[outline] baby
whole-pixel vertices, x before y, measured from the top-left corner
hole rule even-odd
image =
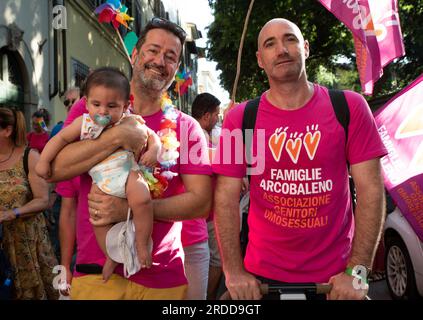
[[[111,233],[117,235],[119,239],[110,239],[111,235],[106,235],[113,226],[93,227],[98,243],[107,258],[103,268],[103,278],[106,282],[113,272],[118,262],[123,263],[125,276],[129,277],[137,272],[142,268],[148,268],[152,265],[151,252],[152,245],[151,238],[153,223],[153,208],[148,187],[140,172],[136,160],[140,154],[134,154],[134,150],[127,150],[119,149],[92,168],[89,173],[96,185],[105,193],[123,198],[127,198],[129,207],[128,218],[121,231]],[[47,143],[36,166],[36,173],[47,180],[51,174],[51,163],[61,149],[78,139],[97,139],[103,130],[119,124],[124,117],[136,117],[143,124],[142,117],[128,114],[130,94],[130,83],[124,74],[115,68],[104,67],[96,70],[89,75],[86,82],[86,96],[88,113],[76,119],[67,127],[63,129]],[[147,149],[141,158],[141,163],[146,166],[155,166],[161,145],[160,140],[153,130],[147,128],[148,134]],[[133,220],[129,220],[130,210],[133,214]],[[121,251],[116,255],[116,247]],[[133,241],[135,231],[135,249]]]

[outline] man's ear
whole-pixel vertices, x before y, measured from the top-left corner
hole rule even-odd
[[[178,71],[181,65],[182,61],[179,61],[179,62],[175,71],[175,75],[173,76],[176,76],[176,74]]]
[[[202,117],[203,120],[208,121],[209,121],[210,117],[211,117],[211,113],[210,112],[206,112]]]
[[[257,62],[258,64],[261,69],[263,69],[263,65],[261,60],[261,56],[259,51],[256,52]]]
[[[135,47],[132,52],[131,59],[131,65],[133,66],[138,62],[139,56],[138,50]]]
[[[309,57],[310,51],[309,47],[309,43],[306,39],[304,42],[305,58],[307,59]]]

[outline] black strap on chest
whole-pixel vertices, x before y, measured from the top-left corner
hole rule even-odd
[[[252,149],[253,133],[255,126],[258,110],[260,99],[262,97],[256,97],[256,98],[248,101],[245,108],[243,116],[242,130],[243,136],[243,140],[245,144],[245,153],[247,161],[247,167],[251,167]],[[252,134],[246,134],[247,130],[251,130],[250,133]],[[252,176],[248,175],[249,182]]]
[[[29,153],[31,149],[30,147],[26,147],[24,151],[23,161],[23,165],[26,176],[28,177],[29,171],[29,164],[28,166],[29,160],[28,161],[29,155]]]
[[[334,111],[337,119],[340,124],[343,128],[345,133],[346,141],[347,143],[348,135],[348,128],[350,120],[350,113],[348,104],[343,91],[341,90],[337,90],[329,89],[329,94]]]

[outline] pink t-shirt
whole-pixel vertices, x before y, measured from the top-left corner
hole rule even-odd
[[[154,221],[152,238],[153,242],[153,266],[149,269],[144,269],[128,279],[132,281],[147,287],[156,288],[168,288],[182,285],[187,283],[184,271],[183,260],[183,252],[181,240],[182,222],[174,222]],[[170,181],[168,189],[165,191],[164,198],[185,192],[180,174],[191,174],[211,175],[211,169],[207,153],[207,145],[199,124],[189,116],[179,112],[177,137],[181,144],[179,162],[170,169],[179,174]],[[89,218],[87,196],[91,188],[92,180],[88,174],[82,174],[81,179],[77,217],[77,264],[84,264],[95,263],[103,265],[105,257],[98,245]],[[164,114],[160,111],[152,115],[144,117],[147,126],[157,132]],[[68,118],[72,115],[74,119],[85,112],[85,107],[74,105]],[[115,272],[123,276],[123,270],[120,264]],[[74,276],[82,276],[77,272]]]
[[[216,186],[216,175],[213,175],[212,178],[212,184],[213,200],[214,198],[214,193]],[[209,215],[206,220],[207,223],[214,220],[214,210],[212,209],[209,214]],[[212,204],[212,208],[214,207]]]
[[[269,103],[264,92],[261,98],[253,139],[253,165],[250,187],[249,241],[244,262],[247,270],[252,273],[275,280],[287,282],[326,282],[332,276],[344,270],[349,259],[354,231],[354,224],[349,190],[346,160],[351,164],[355,164],[385,155],[386,151],[380,138],[370,109],[362,96],[349,90],[345,92],[350,110],[350,121],[347,144],[345,144],[345,132],[337,120],[326,88],[314,84],[314,94],[310,101],[300,109],[289,111],[280,109]],[[234,109],[226,116],[218,149],[213,164],[213,171],[218,174],[233,177],[241,178],[245,176],[246,170],[241,130],[232,131],[237,128],[242,128],[243,113],[246,106],[245,102]],[[228,128],[233,136],[240,135],[241,140],[227,144]],[[236,153],[241,156],[241,161],[235,157]]]
[[[66,119],[65,119],[64,123],[64,127],[68,126],[71,123],[77,118],[85,113],[89,112],[88,111],[86,107],[86,98],[84,97],[79,100],[79,101],[72,105],[71,109],[70,109]]]
[[[208,234],[207,221],[212,213],[211,211],[207,220],[205,218],[201,218],[190,220],[184,220],[183,222],[181,238],[183,247],[185,247],[208,240]],[[210,142],[205,132],[206,140],[210,148]]]
[[[80,179],[79,175],[69,180],[61,181],[56,184],[56,192],[61,196],[65,198],[77,198],[79,193]],[[67,117],[63,125],[63,128],[69,125],[72,121],[80,116],[84,113],[88,112],[86,108],[86,98],[84,97],[74,104],[69,112]]]
[[[216,147],[216,145],[213,145],[212,140],[209,135],[208,133],[206,136],[206,137],[208,141],[209,155],[210,159],[213,155],[213,153]],[[213,173],[212,179],[212,183],[213,197],[214,200],[214,192],[216,185],[216,177]],[[206,222],[209,222],[214,220],[214,213],[213,208],[210,212],[208,218],[207,216]],[[213,205],[212,207],[214,207]],[[216,143],[217,145],[217,142]]]
[[[80,183],[80,179],[79,176],[77,176],[73,178],[72,179],[59,182],[56,185],[55,191],[62,197],[65,198],[77,198],[78,196],[79,187]]]
[[[182,242],[184,248],[185,247],[208,240],[208,232],[206,220],[205,218],[198,218],[190,220],[185,220],[181,223],[183,224],[181,238]]]
[[[34,132],[30,132],[27,134],[28,146],[31,148],[37,149],[40,153],[42,152],[49,139],[49,134],[46,132],[38,133]]]

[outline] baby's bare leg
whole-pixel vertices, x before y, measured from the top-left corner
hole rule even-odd
[[[150,196],[148,185],[139,173],[135,171],[131,171],[128,177],[126,192],[129,207],[131,208],[133,215],[133,220],[135,228],[136,248],[139,261],[142,268],[150,268],[152,263],[151,252],[151,243],[152,245],[151,237],[153,226],[153,205]]]
[[[105,255],[106,256],[106,260],[102,271],[103,278],[105,282],[108,280],[113,273],[118,263],[114,261],[108,256],[106,248],[106,236],[112,225],[108,225],[106,226],[93,226],[94,232],[98,243],[101,249]]]

